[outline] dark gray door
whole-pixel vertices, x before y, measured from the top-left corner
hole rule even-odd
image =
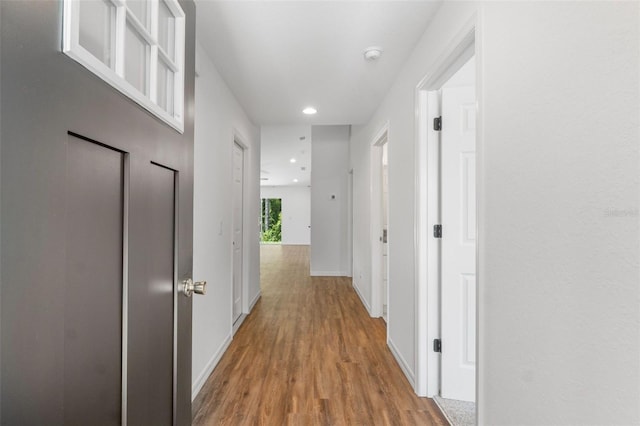
[[[0,1],[0,138],[1,208],[0,319],[0,423],[10,425],[150,425],[191,424],[191,300],[178,291],[180,282],[192,274],[193,125],[195,10],[192,0],[180,2],[186,14],[185,131],[182,135],[154,117],[61,52],[61,1]]]

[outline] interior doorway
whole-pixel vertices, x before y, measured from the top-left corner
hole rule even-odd
[[[233,303],[232,314],[233,323],[236,324],[243,314],[243,240],[244,236],[243,227],[244,208],[243,210],[244,186],[244,148],[234,141],[233,152],[233,200],[232,229],[233,233],[232,237],[233,257]]]
[[[416,88],[417,113],[416,168],[416,374],[415,390],[418,395],[435,398],[445,413],[460,417],[450,419],[453,424],[475,424],[475,405],[477,386],[476,356],[480,342],[477,338],[477,262],[479,247],[476,226],[477,219],[476,182],[476,142],[481,145],[480,132],[476,129],[477,101],[482,93],[478,69],[475,62],[476,23],[474,19],[454,38],[442,56]]]
[[[389,282],[388,277],[388,208],[388,193],[388,145],[386,141],[382,144],[381,173],[381,196],[382,234],[382,284],[383,282],[382,301],[383,318],[387,323],[388,319],[388,286]]]
[[[353,208],[354,202],[353,179],[353,169],[349,169],[347,189],[348,193],[347,199],[348,201],[347,222],[347,236],[348,234],[347,245],[348,265],[347,276],[349,277],[353,277]]]
[[[374,139],[371,148],[371,243],[372,250],[371,255],[372,298],[371,315],[375,317],[381,317],[388,322],[388,290],[389,286],[388,273],[388,258],[389,254],[388,245],[389,236],[388,215],[389,184],[388,175],[388,130],[386,125]]]
[[[426,182],[427,223],[433,231],[426,241],[429,295],[439,302],[437,308],[432,302],[428,305],[430,310],[436,310],[426,341],[431,343],[431,370],[437,379],[429,391],[453,423],[458,425],[475,424],[476,379],[476,242],[476,111],[476,65],[472,45],[450,66],[446,79],[431,90],[422,92],[421,102],[423,131],[427,136],[426,147],[427,163]]]

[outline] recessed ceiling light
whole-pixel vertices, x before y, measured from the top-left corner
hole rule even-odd
[[[297,160],[294,158],[292,158],[288,161],[290,161],[290,163],[296,163]]]
[[[293,182],[296,183],[298,182],[298,179],[293,179]]]
[[[302,112],[307,115],[312,115],[317,113],[317,111],[314,107],[308,106],[310,107],[306,107]]]

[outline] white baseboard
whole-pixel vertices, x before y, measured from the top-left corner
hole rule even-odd
[[[233,325],[232,330],[234,336],[246,318],[247,316],[248,315],[244,313],[240,315],[240,316],[235,322]]]
[[[402,356],[397,348],[393,342],[389,337],[387,343],[387,344],[400,367],[403,372],[410,383],[412,388],[415,388],[415,377],[413,372],[412,372],[410,367],[406,361]]]
[[[447,411],[445,411],[441,405],[439,400],[435,398],[431,397],[433,400],[433,401],[437,406],[442,414],[446,419],[449,423],[449,424],[453,425],[454,423],[447,413]]]
[[[249,304],[249,313],[252,311],[256,303],[257,303],[261,296],[261,291],[258,291],[258,292],[254,298],[253,298]]]
[[[358,286],[355,282],[352,282],[352,285],[369,315],[370,316],[372,317],[372,313],[370,305],[368,303],[363,296]]]
[[[232,334],[229,334],[222,344],[207,364],[202,372],[195,381],[192,385],[192,401],[194,400],[204,385],[206,381],[213,371],[228,348],[231,343],[232,339]]]
[[[319,276],[338,277],[346,277],[347,275],[346,271],[317,271],[311,270],[310,273],[311,276]]]

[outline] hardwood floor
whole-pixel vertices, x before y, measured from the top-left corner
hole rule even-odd
[[[307,246],[262,245],[261,250],[261,275],[262,297],[236,334],[232,343],[194,402],[194,425],[448,425],[432,399],[417,398],[386,345],[386,328],[383,320],[370,318],[352,287],[350,279],[339,277],[309,277],[309,250]]]

